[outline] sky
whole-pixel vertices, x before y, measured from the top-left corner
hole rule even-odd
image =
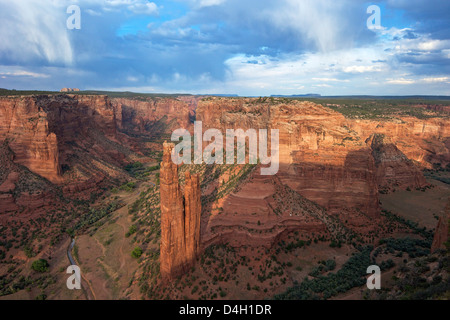
[[[450,0],[374,0],[370,2],[353,0],[145,0],[0,0],[0,88],[30,90],[59,90],[65,87],[89,90],[128,91],[150,93],[234,94],[245,96],[293,95],[312,93],[326,95],[450,95]],[[74,11],[66,9],[74,5],[80,8],[80,29],[68,28],[68,22],[74,22]],[[377,22],[370,18],[375,12],[366,10],[373,5],[380,7],[379,24],[378,28],[369,28],[367,24]]]

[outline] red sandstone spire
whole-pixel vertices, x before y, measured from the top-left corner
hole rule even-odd
[[[188,171],[186,174],[185,197],[182,196],[178,180],[178,170],[177,165],[172,162],[171,157],[174,146],[173,144],[164,142],[163,147],[163,159],[160,172],[161,218],[160,268],[163,279],[171,279],[188,271],[194,264],[199,252],[200,238],[200,218],[201,214],[200,187],[198,175],[191,175]]]
[[[432,243],[431,252],[433,252],[439,249],[445,249],[445,243],[450,240],[449,239],[449,234],[448,230],[449,228],[448,221],[450,218],[450,198],[449,200],[446,207],[444,215],[440,217],[437,226],[435,230],[434,238]]]

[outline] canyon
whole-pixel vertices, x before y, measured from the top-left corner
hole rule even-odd
[[[174,97],[110,97],[103,95],[59,94],[48,95],[0,97],[0,223],[7,225],[47,216],[56,209],[78,219],[83,213],[70,212],[80,203],[94,203],[99,196],[110,194],[110,190],[134,179],[125,168],[136,163],[147,165],[161,164],[155,188],[159,193],[160,223],[161,237],[154,240],[158,246],[161,278],[168,282],[188,272],[209,247],[220,245],[246,250],[250,248],[269,250],[296,234],[301,241],[309,242],[320,239],[337,243],[347,243],[358,240],[362,243],[372,243],[388,233],[383,228],[387,221],[381,210],[379,193],[393,193],[397,190],[419,190],[431,187],[422,170],[446,170],[450,164],[450,118],[441,114],[426,118],[391,115],[385,119],[354,119],[332,109],[316,103],[286,99],[235,98],[182,96]],[[194,120],[202,121],[204,130],[214,128],[224,132],[228,129],[278,129],[280,134],[279,171],[275,176],[262,176],[259,171],[265,165],[219,165],[177,166],[169,159],[174,145],[165,142],[175,129],[182,128],[194,133]],[[446,217],[440,217],[432,249],[442,248],[446,238]],[[429,112],[443,112],[444,108],[432,107]],[[50,245],[43,252],[51,252]]]
[[[165,99],[157,99],[144,104],[134,100],[112,99],[99,95],[67,95],[0,97],[0,141],[3,145],[4,160],[8,159],[19,166],[6,184],[10,186],[12,178],[16,179],[18,174],[23,175],[23,168],[36,175],[36,179],[44,179],[56,186],[61,186],[64,194],[81,198],[89,197],[93,193],[99,193],[113,181],[126,181],[127,175],[123,169],[124,165],[140,160],[147,161],[143,155],[146,150],[161,150],[161,146],[141,141],[136,133],[153,137],[180,125],[186,125],[189,121],[189,111],[181,101],[173,101]],[[0,204],[0,212],[10,212],[15,206],[15,199],[21,195],[3,192],[0,197],[7,199]],[[26,190],[30,197],[42,198],[46,190]],[[10,173],[9,169],[1,174],[6,179]]]
[[[280,170],[278,176],[281,182],[308,199],[317,203],[333,213],[349,210],[361,212],[369,218],[377,218],[379,210],[377,194],[380,188],[408,188],[422,187],[427,184],[419,168],[432,166],[437,160],[444,168],[449,162],[448,136],[449,120],[411,121],[407,124],[398,125],[396,131],[391,128],[391,123],[364,121],[351,121],[338,112],[309,102],[292,102],[284,104],[255,103],[255,100],[235,99],[218,99],[200,102],[197,109],[197,120],[202,120],[205,127],[223,130],[227,128],[275,128],[280,130]],[[429,148],[422,148],[424,139],[439,146],[439,153]],[[413,154],[416,165],[408,160]],[[391,135],[395,141],[390,142]]]

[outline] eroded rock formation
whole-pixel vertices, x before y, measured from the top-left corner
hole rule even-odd
[[[62,92],[78,92],[81,90],[77,88],[63,88],[59,91]]]
[[[188,271],[194,264],[198,256],[200,248],[200,228],[201,208],[199,176],[186,173],[186,183],[184,189],[184,198],[182,194],[178,179],[178,170],[177,165],[172,162],[171,157],[174,145],[170,143],[164,143],[163,148],[163,160],[161,164],[160,175],[161,234],[160,257],[160,268],[163,279],[168,280],[172,279]]]
[[[7,97],[0,98],[0,142],[6,141],[14,154],[14,161],[25,166],[31,171],[53,182],[58,184],[63,182],[62,174],[63,169],[74,165],[82,166],[84,162],[82,158],[88,156],[121,166],[121,162],[125,157],[120,147],[119,140],[127,144],[127,136],[119,136],[116,125],[116,112],[107,96],[89,96],[57,95],[55,96],[41,96]],[[105,176],[112,173],[111,170],[100,172],[93,165],[94,160],[87,164],[71,179],[79,182],[83,182],[95,176]],[[76,154],[77,150],[82,151],[83,154]],[[73,158],[79,158],[75,162]]]
[[[438,118],[420,119],[413,117],[400,117],[395,119],[377,120],[369,120],[347,119],[344,124],[351,130],[354,131],[364,140],[368,139],[373,133],[383,134],[390,139],[393,144],[409,159],[414,161],[422,168],[432,169],[435,166],[445,168],[450,162],[450,118]]]
[[[419,188],[425,186],[427,183],[422,173],[396,146],[392,143],[391,139],[384,134],[373,134],[366,140],[366,144],[371,148],[373,157],[375,161],[377,182],[380,189],[388,189],[393,187],[408,188],[406,187]]]
[[[217,128],[223,131],[230,128],[255,129],[278,129],[280,134],[279,148],[280,158],[280,168],[277,175],[281,182],[308,199],[313,201],[326,208],[332,213],[348,209],[360,211],[371,217],[379,217],[378,194],[374,162],[369,149],[357,134],[343,125],[345,119],[343,115],[313,103],[293,101],[281,104],[257,103],[256,99],[246,101],[242,99],[218,99],[214,100],[201,101],[197,110],[197,120],[203,120],[204,131],[208,128]]]
[[[177,99],[159,98],[143,100],[120,98],[115,98],[111,100],[114,107],[120,115],[120,122],[118,122],[119,127],[128,131],[141,134],[147,132],[157,136],[163,133],[170,133],[175,129],[182,127],[188,127],[190,120],[190,107],[184,102]]]
[[[449,241],[449,230],[450,208],[450,197],[449,200],[445,210],[444,215],[440,216],[435,232],[432,244],[431,251],[432,252],[433,252],[439,249],[445,249],[445,243]]]
[[[44,177],[53,182],[61,182],[60,177],[61,173],[58,143],[58,139],[55,133],[49,129],[49,122],[47,117],[47,113],[38,106],[37,100],[31,97],[25,97],[7,98],[0,98],[0,142],[7,140],[11,149],[15,155],[14,161],[27,167],[32,171]]]

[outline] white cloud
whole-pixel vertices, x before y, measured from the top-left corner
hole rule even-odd
[[[353,66],[348,66],[343,68],[343,72],[348,73],[357,73],[376,72],[380,72],[381,70],[379,67],[373,66],[355,65],[351,65]]]
[[[414,84],[416,81],[412,79],[398,78],[400,79],[387,79],[387,81],[386,82],[390,84],[401,85],[405,85]]]
[[[94,16],[99,16],[103,15],[101,13],[91,9],[87,9],[85,10],[89,15]]]
[[[130,11],[135,14],[150,15],[158,15],[159,11],[158,7],[156,3],[145,0],[104,0],[103,7],[104,10],[107,11],[111,10],[111,7],[116,8],[122,7],[126,7]],[[95,1],[98,2],[103,2],[101,1]]]
[[[66,23],[67,16],[65,10],[62,10],[61,4],[55,1],[40,1],[26,0],[16,1],[0,0],[0,58],[13,59],[17,61],[27,62],[31,60],[42,59],[50,63],[58,63],[71,64],[73,61],[73,55],[72,48]],[[42,2],[46,2],[44,6]]]
[[[395,50],[399,52],[422,51],[426,52],[446,49],[450,48],[450,40],[445,40],[429,39],[428,36],[422,36],[416,39],[402,39],[397,41],[395,46]]]
[[[127,81],[132,82],[136,82],[140,79],[134,76],[128,76],[126,79]]]
[[[0,74],[4,79],[8,77],[23,77],[42,78],[47,78],[51,77],[47,74],[38,73],[21,70],[16,70],[18,71],[8,72],[0,72]]]
[[[430,77],[424,78],[421,80],[427,83],[434,83],[447,82],[450,78],[445,76],[446,77]]]
[[[349,82],[349,80],[348,79],[342,80],[343,79],[329,78],[313,78],[311,79],[315,81],[332,82]]]
[[[136,14],[153,15],[158,15],[159,13],[158,6],[153,2],[137,2],[127,7],[132,12]]]
[[[329,1],[325,0],[285,0],[277,2],[276,10],[271,9],[261,10],[261,14],[269,22],[273,23],[275,27],[281,30],[291,30],[297,38],[292,38],[292,41],[300,41],[305,40],[315,45],[316,49],[322,52],[327,52],[346,47],[352,47],[353,38],[344,35],[348,30],[348,26],[347,22],[343,17],[346,10],[352,6],[351,2],[346,0],[342,1],[335,1],[331,6]]]
[[[226,2],[226,0],[195,0],[195,6],[199,8],[206,7],[215,6],[220,5]]]

